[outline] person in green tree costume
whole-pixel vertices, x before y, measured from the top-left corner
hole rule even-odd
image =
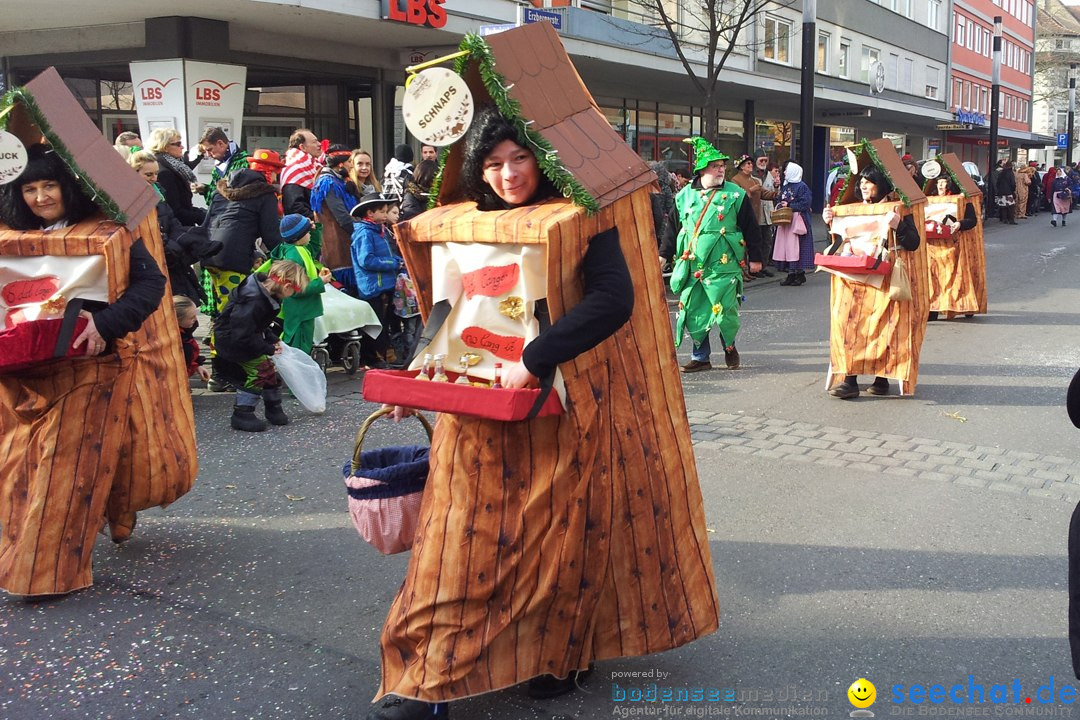
[[[676,195],[675,202],[681,228],[676,241],[671,289],[679,298],[675,334],[678,345],[688,333],[693,341],[691,360],[680,368],[686,373],[711,370],[709,333],[714,324],[718,329],[725,352],[725,365],[736,370],[741,362],[734,342],[740,326],[739,311],[743,288],[743,270],[749,260],[749,272],[761,271],[760,231],[757,218],[744,190],[737,185],[726,181],[726,163],[729,158],[700,136],[683,140],[694,147],[695,179]]]
[[[259,267],[259,272],[266,272],[273,260],[290,260],[304,267],[309,280],[305,290],[282,300],[283,331],[281,335],[282,342],[310,354],[313,348],[315,319],[323,315],[322,295],[325,290],[325,284],[331,280],[331,271],[314,260],[310,242],[314,223],[309,219],[297,213],[284,216],[280,222],[280,230],[284,242],[273,249],[264,267]]]

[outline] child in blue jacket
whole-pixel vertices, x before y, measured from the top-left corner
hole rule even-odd
[[[351,247],[352,262],[360,298],[368,302],[379,318],[383,329],[374,343],[375,366],[383,365],[386,360],[386,351],[391,347],[389,325],[391,319],[393,295],[398,274],[404,267],[404,261],[392,250],[390,234],[385,225],[388,211],[395,202],[378,193],[368,193],[351,209],[354,225]]]

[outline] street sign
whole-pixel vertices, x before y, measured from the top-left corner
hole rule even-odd
[[[936,126],[937,130],[948,131],[965,131],[973,129],[973,125],[969,123],[941,123]]]
[[[514,24],[509,23],[505,24],[481,25],[479,29],[479,34],[481,37],[499,33],[518,27]]]
[[[555,12],[532,8],[523,8],[522,20],[524,24],[540,22],[550,22],[554,27],[556,31],[562,31],[562,14]]]
[[[1057,138],[1056,149],[1068,149],[1068,139],[1069,141],[1068,133],[1058,133],[1056,137]]]
[[[863,109],[839,110],[825,110],[820,113],[822,117],[830,118],[853,117],[871,117],[871,108],[861,108]]]

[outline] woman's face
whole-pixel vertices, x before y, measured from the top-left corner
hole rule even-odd
[[[155,162],[147,162],[142,165],[138,172],[141,177],[149,184],[153,185],[157,181],[159,170],[159,165]]]
[[[352,156],[353,167],[358,178],[364,180],[371,176],[372,163],[371,158],[367,153],[359,153]]]
[[[46,225],[51,225],[63,219],[66,214],[62,194],[62,188],[60,182],[56,180],[46,179],[25,183],[22,187],[22,197],[33,214],[44,221]]]
[[[750,176],[753,169],[753,165],[750,161],[746,161],[740,165],[738,169],[740,173],[746,176]]]
[[[859,186],[861,194],[865,203],[870,203],[875,201],[877,197],[877,185],[865,177],[859,178]]]
[[[514,206],[525,204],[534,196],[540,184],[540,171],[535,157],[531,151],[508,139],[498,144],[484,160],[482,168],[483,179],[492,189],[498,197],[508,204]]]
[[[775,166],[769,171],[775,183],[780,183],[781,179],[779,166]]]
[[[939,178],[936,182],[936,189],[938,195],[944,195],[948,194],[948,178]]]
[[[175,158],[181,158],[183,154],[183,144],[179,136],[176,136],[169,141],[165,149],[167,154]]]

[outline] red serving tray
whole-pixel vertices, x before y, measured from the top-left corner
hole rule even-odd
[[[891,262],[883,261],[874,268],[877,259],[869,256],[840,256],[815,253],[815,264],[822,267],[850,273],[888,275],[891,271]]]
[[[948,226],[934,222],[935,223],[927,223],[926,235],[927,239],[952,239],[952,231]]]
[[[413,408],[502,421],[518,421],[526,419],[541,391],[535,389],[482,388],[454,383],[459,374],[447,371],[450,383],[417,381],[418,370],[369,370],[364,376],[362,392],[365,400]],[[552,390],[536,416],[558,415],[564,412],[559,395]]]
[[[0,332],[0,373],[13,372],[37,366],[64,358],[54,358],[53,353],[62,325],[62,318],[50,318],[40,320],[21,322]],[[87,342],[77,348],[68,347],[65,357],[70,358],[86,355]],[[88,323],[84,317],[78,317],[75,323],[75,328],[72,334],[72,342],[79,336]]]

